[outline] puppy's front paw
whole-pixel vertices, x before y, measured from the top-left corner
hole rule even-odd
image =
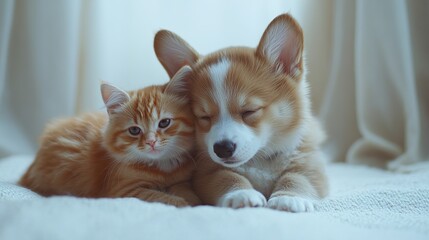
[[[248,207],[262,207],[266,206],[267,202],[265,196],[264,196],[259,192],[253,189],[243,189],[241,190],[235,190],[224,195],[219,201],[217,205],[223,207],[239,208]]]
[[[296,212],[294,213],[301,212],[309,212],[314,211],[314,205],[312,201],[311,200],[299,197],[285,196],[277,196],[269,199],[267,206],[270,208],[283,211]]]

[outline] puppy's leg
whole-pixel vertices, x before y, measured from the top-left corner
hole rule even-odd
[[[184,198],[190,205],[194,206],[199,205],[201,204],[201,200],[199,198],[195,193],[193,190],[190,182],[186,182],[182,183],[176,184],[168,188],[167,192],[173,195]]]
[[[203,175],[197,175],[194,180],[194,187],[203,202],[207,204],[220,206],[223,207],[239,208],[246,207],[261,207],[266,205],[266,198],[259,192],[254,189],[248,179],[234,172],[225,169],[221,169],[209,174]]]
[[[319,199],[325,197],[328,191],[328,186],[327,179],[324,172],[324,166],[316,159],[321,155],[314,153],[316,154],[307,154],[297,158],[293,159],[276,183],[268,202],[268,207],[275,209],[293,212],[297,212],[314,211],[314,205],[313,200]]]

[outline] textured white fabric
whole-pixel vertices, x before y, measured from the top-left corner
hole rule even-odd
[[[0,160],[0,206],[0,239],[166,239],[247,239],[392,239],[429,239],[429,171],[421,171],[410,174],[391,173],[371,168],[346,164],[334,164],[327,167],[331,180],[332,192],[329,198],[317,205],[317,212],[294,214],[265,209],[248,209],[236,210],[204,206],[200,207],[179,209],[167,205],[146,203],[135,199],[87,199],[71,197],[58,197],[44,198],[11,183],[17,179],[32,160],[32,156],[18,156]]]

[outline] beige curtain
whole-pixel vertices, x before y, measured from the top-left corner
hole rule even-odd
[[[417,164],[429,160],[429,97],[427,93],[429,88],[429,1],[365,1],[337,1],[335,5],[331,72],[320,115],[329,133],[329,139],[325,147],[334,160],[355,163],[361,163],[388,168],[392,170],[407,171],[417,169],[427,165]]]
[[[223,47],[235,45],[256,46],[263,31],[269,22],[280,13],[289,12],[296,17],[304,29],[309,81],[312,89],[313,107],[326,126],[329,136],[325,148],[333,161],[369,164],[396,170],[405,170],[422,167],[418,163],[422,163],[429,158],[428,97],[424,94],[428,89],[428,32],[429,12],[428,1],[368,1],[295,0],[247,1],[200,1],[196,0],[176,1],[104,1],[2,0],[0,7],[0,157],[16,154],[33,153],[37,150],[37,139],[46,123],[53,118],[78,114],[89,111],[104,110],[98,88],[100,80],[108,81],[127,90],[167,81],[167,75],[157,61],[152,46],[154,33],[161,28],[173,30],[180,35],[203,54]]]

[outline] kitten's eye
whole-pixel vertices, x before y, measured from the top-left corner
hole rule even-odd
[[[171,122],[171,119],[170,118],[166,118],[164,119],[163,119],[160,121],[158,126],[160,127],[158,128],[165,128],[169,126]]]
[[[261,109],[260,107],[259,109],[251,110],[247,110],[242,112],[241,114],[242,118],[246,118],[253,115],[254,114],[260,111]]]
[[[128,129],[128,130],[131,135],[136,136],[140,134],[141,133],[141,129],[140,128],[136,126],[133,126]]]

